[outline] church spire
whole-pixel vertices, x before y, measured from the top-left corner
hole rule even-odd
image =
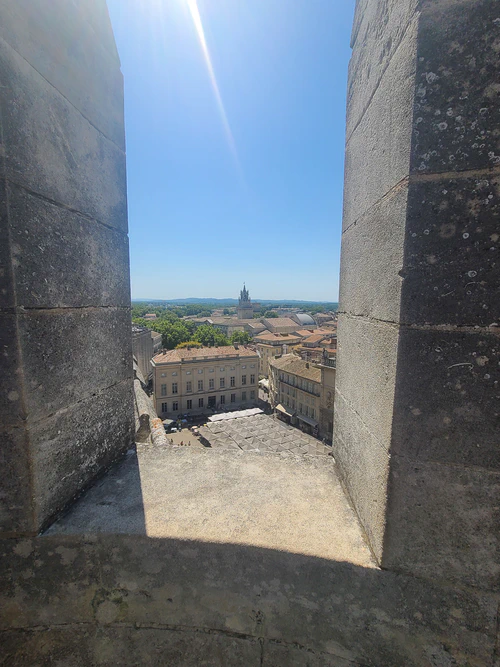
[[[249,302],[250,300],[249,293],[246,287],[245,283],[244,282],[243,290],[241,290],[240,295],[240,302]]]

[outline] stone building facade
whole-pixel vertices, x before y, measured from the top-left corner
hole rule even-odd
[[[162,339],[161,334],[150,330],[146,327],[142,327],[137,325],[132,325],[132,345],[133,355],[137,360],[139,369],[146,382],[152,378],[152,372],[151,359],[162,349]]]
[[[265,332],[254,337],[254,339],[260,359],[259,364],[259,373],[261,377],[267,378],[269,374],[269,361],[277,357],[290,352],[301,343],[301,337],[293,334],[274,334],[269,332]]]
[[[212,410],[229,409],[251,407],[258,398],[258,384],[259,358],[256,352],[244,346],[227,346],[223,347],[183,349],[168,351],[155,356],[152,361],[153,369],[153,391],[157,414],[163,419],[167,418],[174,419],[180,414],[195,415],[207,414]]]
[[[269,388],[270,404],[275,410],[278,416],[288,423],[299,427],[308,433],[315,435],[321,435],[319,421],[322,391],[321,382],[321,369],[301,359],[296,354],[287,354],[269,361]]]
[[[321,373],[321,391],[319,415],[319,430],[322,438],[324,438],[328,444],[332,444],[334,420],[334,405],[335,391],[336,369],[336,357],[331,350],[324,349],[321,358],[318,363]]]

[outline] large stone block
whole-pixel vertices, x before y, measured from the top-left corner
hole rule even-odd
[[[333,452],[342,479],[369,541],[370,546],[377,559],[381,559],[383,546],[387,495],[387,481],[390,456],[385,449],[384,443],[380,443],[368,429],[337,388],[335,400],[335,412],[333,446]]]
[[[103,470],[134,445],[135,424],[133,420],[132,389],[130,380],[126,380],[84,399],[29,427],[28,431],[31,445],[33,468],[34,498],[36,513],[36,522],[38,529],[60,511],[73,499]]]
[[[355,566],[351,564],[240,545],[158,539],[137,536],[105,535],[90,537],[57,535],[38,539],[0,542],[3,568],[0,592],[2,629],[8,624],[29,636],[30,630],[72,628],[84,623],[96,628],[105,641],[107,631],[113,644],[113,632],[144,627],[188,632],[198,629],[209,635],[220,634],[264,640],[264,658],[269,644],[286,645],[320,655],[331,663],[339,659],[376,667],[434,667],[438,665],[490,667],[495,644],[498,596],[462,587],[443,586],[415,577]]]
[[[349,316],[342,313],[339,317],[338,330],[338,356],[336,376],[336,386],[339,392],[361,418],[366,427],[379,441],[386,450],[390,448],[393,414],[395,385],[396,381],[399,328],[394,325]]]
[[[24,380],[21,367],[21,358],[19,346],[16,316],[10,313],[3,313],[1,317],[0,336],[0,346],[2,371],[0,375],[0,423],[5,427],[22,424],[26,419],[26,409],[24,403]]]
[[[437,580],[452,581],[490,590],[500,589],[500,547],[499,538],[500,474],[479,469],[445,465],[433,462],[417,463],[398,456],[392,456],[388,492],[388,508],[386,538],[382,563],[383,567]]]
[[[265,642],[263,649],[263,656],[262,667],[355,667],[360,664],[334,655],[290,645],[282,644],[278,642]]]
[[[132,387],[132,353],[129,309],[100,308],[96,309],[54,309],[30,311],[18,318],[19,335],[23,358],[23,371],[25,379],[26,409],[31,424],[57,411],[120,382],[128,378]]]
[[[12,309],[15,303],[15,296],[12,272],[11,256],[10,251],[10,232],[8,220],[8,207],[6,183],[4,178],[0,176],[0,309]],[[0,155],[0,165],[1,173],[3,173],[4,161]],[[1,117],[0,119],[0,142],[1,140]],[[2,152],[2,146],[0,143],[0,153]]]
[[[68,0],[51,0],[49,12],[45,0],[16,0],[2,3],[0,10],[0,36],[12,47],[99,130],[123,150],[125,146],[123,111],[123,78],[119,69],[119,62],[104,0],[91,2],[92,11],[84,7],[90,3],[66,2]],[[96,21],[95,16],[98,11],[103,19]],[[53,66],[58,62],[65,66]]]
[[[347,101],[347,120],[346,135],[348,139],[353,130],[358,124],[369,105],[397,50],[409,34],[414,43],[414,50],[416,54],[417,18],[416,12],[418,4],[417,0],[406,2],[399,0],[381,0],[374,2],[357,0],[356,9],[351,42],[351,46],[363,44],[363,48],[354,48],[350,62]]]
[[[394,407],[394,420],[391,452],[418,461],[427,461],[481,467],[500,470],[500,451],[498,439],[500,428],[500,335],[478,331],[446,331],[403,329],[400,334]]]
[[[18,667],[30,667],[35,664],[56,664],[68,667],[114,667],[118,665],[147,665],[151,667],[198,667],[202,665],[206,667],[261,667],[261,644],[255,639],[237,638],[220,634],[179,628],[97,627],[90,625],[71,628],[67,627],[48,629],[41,628],[28,632],[12,631],[5,634],[3,647],[6,663]]]
[[[344,230],[354,223],[393,188],[402,182],[409,175],[410,161],[414,66],[415,35],[408,32],[394,55],[367,109],[356,128],[346,141],[343,222]]]
[[[406,184],[399,189],[393,191],[380,201],[364,216],[344,232],[342,239],[342,254],[341,258],[339,310],[350,314],[394,322],[399,322],[402,279],[400,273],[403,266],[407,189]]]
[[[500,163],[500,107],[498,100],[500,90],[499,73],[500,69],[499,50],[500,27],[498,23],[498,0],[462,0],[455,2],[426,0],[422,5],[418,39],[418,55],[415,85],[416,89],[413,125],[412,171],[418,173],[460,171],[498,167]]]
[[[496,321],[500,326],[500,303],[497,297],[500,280],[500,263],[498,259],[500,237],[498,221],[500,216],[500,175],[492,173],[474,177],[427,181],[415,180],[410,184],[408,200],[408,222],[406,232],[401,309],[401,320],[408,324],[442,324],[478,326],[488,326]]]
[[[9,186],[9,206],[12,229],[11,238],[17,305],[26,308],[51,308],[97,306],[109,306],[128,307],[130,303],[128,237],[123,232],[110,228],[32,194],[16,186]],[[44,230],[41,236],[40,229]]]
[[[19,534],[36,532],[33,519],[34,515],[34,509],[32,503],[32,497],[25,491],[31,487],[29,440],[24,424],[17,427],[4,427],[0,435],[0,468],[2,472],[0,483],[0,533],[5,534]]]
[[[1,107],[6,158],[6,173],[7,179],[52,200],[124,232],[127,228],[125,153],[105,137],[23,58],[0,38],[0,82],[2,86]]]

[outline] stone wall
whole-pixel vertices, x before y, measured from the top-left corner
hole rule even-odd
[[[386,568],[490,589],[499,586],[498,505],[500,501],[499,398],[500,311],[499,300],[500,124],[500,16],[496,0],[358,0],[349,77],[344,218],[342,244],[334,454],[340,466],[345,483],[379,562]]]
[[[50,7],[41,0],[7,0],[0,5],[0,303],[2,359],[0,418],[2,425],[1,529],[9,534],[35,533],[133,442],[132,369],[124,125],[123,118],[123,81],[105,2],[51,0]]]

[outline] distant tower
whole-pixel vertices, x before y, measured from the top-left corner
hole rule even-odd
[[[240,296],[237,311],[237,315],[238,319],[253,319],[253,308],[248,290],[246,288],[245,283],[242,291],[241,289]]]

